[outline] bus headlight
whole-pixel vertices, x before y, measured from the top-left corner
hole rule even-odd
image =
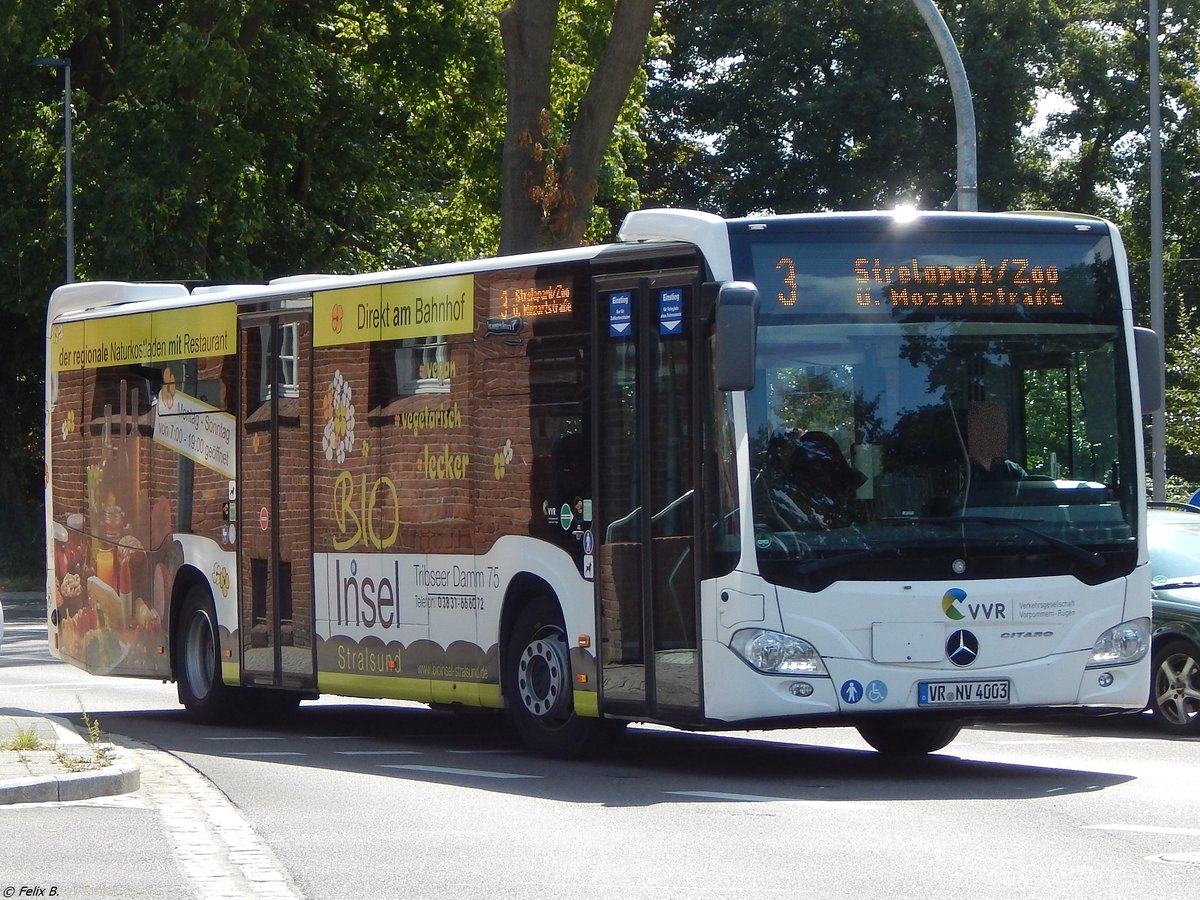
[[[755,628],[737,631],[730,642],[730,647],[752,667],[767,674],[793,675],[803,674],[812,675],[827,675],[826,669],[816,649],[807,641],[782,633]]]
[[[1143,617],[1123,623],[1102,633],[1096,640],[1088,666],[1089,668],[1128,664],[1136,662],[1145,656],[1149,648],[1151,623],[1150,619]]]

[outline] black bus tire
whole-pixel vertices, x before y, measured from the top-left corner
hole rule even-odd
[[[201,724],[211,724],[223,720],[229,713],[229,700],[232,693],[221,680],[220,643],[213,601],[207,589],[201,586],[193,586],[188,591],[182,604],[178,631],[178,652],[176,670],[179,699],[193,720]]]
[[[860,724],[857,728],[862,738],[879,753],[888,756],[916,756],[929,754],[942,749],[951,743],[961,731],[961,726],[954,722],[943,722],[913,725],[900,725],[889,722]]]
[[[544,595],[530,601],[519,614],[509,638],[503,664],[502,679],[507,708],[513,726],[524,743],[536,753],[557,758],[573,758],[589,750],[602,731],[600,719],[576,715],[573,704],[573,678],[570,666],[570,651],[558,605]]]

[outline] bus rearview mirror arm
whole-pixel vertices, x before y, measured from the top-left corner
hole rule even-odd
[[[714,368],[716,389],[724,391],[740,391],[751,390],[755,384],[756,354],[756,341],[759,305],[758,289],[752,283],[732,281],[720,285],[717,299],[715,329]]]

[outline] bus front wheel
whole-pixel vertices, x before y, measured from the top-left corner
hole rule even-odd
[[[182,604],[178,634],[178,653],[177,676],[179,698],[193,720],[202,724],[211,724],[223,718],[228,709],[227,698],[228,690],[222,681],[219,654],[219,636],[213,603],[206,589],[196,586],[189,590]]]
[[[586,749],[599,731],[600,720],[576,715],[573,703],[573,680],[570,665],[570,653],[558,605],[545,597],[537,597],[519,613],[509,638],[503,672],[504,693],[511,720],[520,737],[531,750],[544,755],[562,758],[576,757]]]
[[[918,725],[899,725],[890,723],[860,724],[857,729],[861,737],[873,748],[880,753],[889,756],[913,756],[929,754],[942,749],[952,742],[960,733],[961,727],[958,723],[934,723]]]

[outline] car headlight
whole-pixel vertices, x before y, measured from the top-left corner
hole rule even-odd
[[[1144,657],[1149,650],[1151,623],[1150,619],[1143,617],[1123,623],[1104,632],[1095,640],[1088,668],[1129,664],[1136,662]]]
[[[827,675],[827,671],[816,649],[808,642],[787,634],[756,628],[739,630],[732,636],[730,647],[752,667],[767,674],[793,675]]]

